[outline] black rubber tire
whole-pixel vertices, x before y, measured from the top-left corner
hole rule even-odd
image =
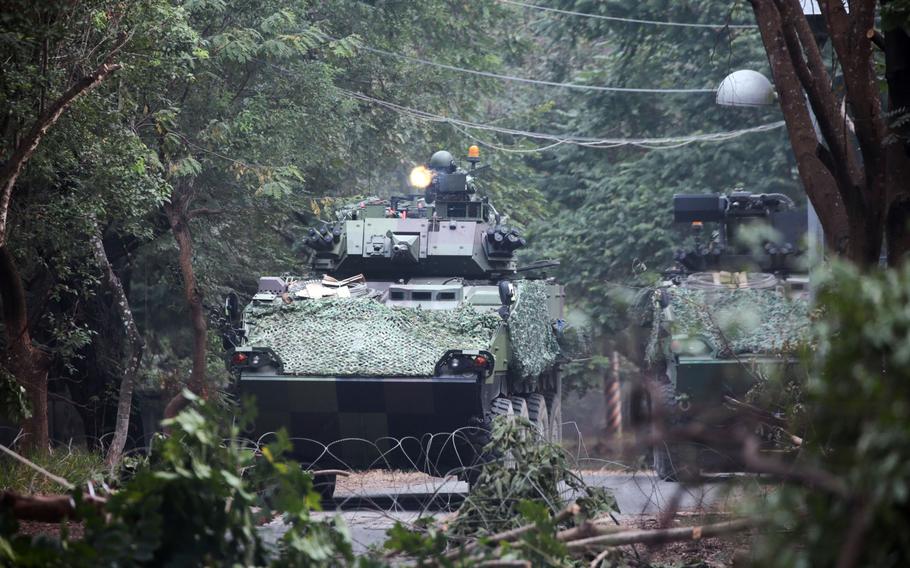
[[[541,393],[533,393],[526,396],[528,412],[528,418],[537,431],[539,438],[544,441],[550,441],[551,436],[549,416],[546,399]]]
[[[314,488],[320,495],[323,501],[331,501],[333,497],[336,486],[336,474],[325,474],[323,475],[315,475],[313,480]]]
[[[483,464],[498,459],[503,459],[503,456],[482,450],[491,441],[492,421],[498,416],[505,416],[510,417],[514,416],[514,412],[511,399],[507,397],[498,397],[491,402],[490,411],[479,424],[475,430],[476,434],[473,438],[472,443],[475,449],[475,460],[469,467],[465,467],[460,478],[468,483],[469,491],[476,484]],[[507,461],[508,456],[504,456]]]
[[[639,377],[623,383],[621,389],[622,406],[621,407],[623,443],[626,445],[624,459],[650,465],[652,461],[651,441],[651,400],[645,377]]]
[[[698,475],[697,455],[694,447],[690,444],[675,442],[666,441],[656,443],[652,448],[652,459],[653,467],[660,480],[672,482],[694,480]],[[664,381],[652,381],[652,404],[660,404],[660,412],[655,412],[652,406],[652,418],[662,417],[665,422],[665,429],[671,430],[682,425],[685,421],[678,407],[676,391],[671,383]]]

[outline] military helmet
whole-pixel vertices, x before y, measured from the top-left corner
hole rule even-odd
[[[432,155],[428,164],[429,168],[436,170],[442,170],[447,172],[451,172],[455,170],[455,162],[451,153],[447,151],[442,150],[436,152]]]

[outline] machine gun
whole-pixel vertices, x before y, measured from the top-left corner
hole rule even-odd
[[[676,194],[673,201],[674,221],[690,223],[694,237],[694,247],[688,250],[680,249],[675,252],[674,259],[678,266],[675,272],[685,274],[708,271],[752,271],[787,274],[796,270],[795,259],[804,252],[801,243],[807,231],[807,215],[805,210],[795,209],[795,204],[788,196],[776,193],[756,194],[749,192],[733,192],[728,195],[720,194]],[[744,227],[764,224],[774,229],[776,235],[763,241],[761,251],[751,250],[740,238]],[[717,230],[706,238],[704,234],[704,223],[717,223]]]

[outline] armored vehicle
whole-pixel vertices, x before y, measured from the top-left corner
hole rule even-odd
[[[470,147],[468,170],[458,167],[450,152],[441,151],[411,172],[410,183],[417,192],[385,199],[369,198],[342,208],[333,220],[311,229],[304,242],[311,252],[313,272],[307,277],[262,277],[257,292],[242,312],[228,301],[235,323],[226,340],[227,358],[241,394],[254,396],[259,410],[253,436],[265,436],[282,428],[290,432],[296,457],[306,466],[319,469],[407,468],[438,475],[457,474],[470,480],[473,465],[480,460],[493,416],[519,414],[529,418],[545,439],[560,439],[560,336],[564,289],[540,272],[553,263],[537,263],[523,269],[517,266],[516,253],[526,241],[478,190],[478,178],[487,167],[479,165],[478,147]]]
[[[674,221],[692,224],[692,247],[675,252],[675,265],[665,273],[665,281],[647,295],[645,310],[650,328],[645,353],[646,380],[627,389],[626,408],[634,429],[641,430],[658,419],[667,438],[651,448],[654,469],[662,479],[672,480],[696,474],[701,467],[737,468],[737,464],[721,445],[699,445],[674,439],[674,431],[697,423],[715,439],[733,438],[726,433],[741,423],[742,409],[755,409],[744,402],[748,392],[765,380],[801,371],[795,353],[808,333],[808,278],[802,264],[804,234],[806,230],[806,210],[796,210],[787,195],[738,192],[727,195],[674,195]],[[715,228],[707,235],[705,224]]]

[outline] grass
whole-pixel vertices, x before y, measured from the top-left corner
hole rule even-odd
[[[104,464],[104,454],[83,449],[67,447],[58,447],[45,454],[35,453],[24,456],[54,474],[67,480],[78,487],[83,486],[89,481],[98,484],[106,479],[107,470]],[[0,458],[0,489],[13,491],[26,494],[57,494],[66,492],[66,488],[32,468],[4,454]]]

